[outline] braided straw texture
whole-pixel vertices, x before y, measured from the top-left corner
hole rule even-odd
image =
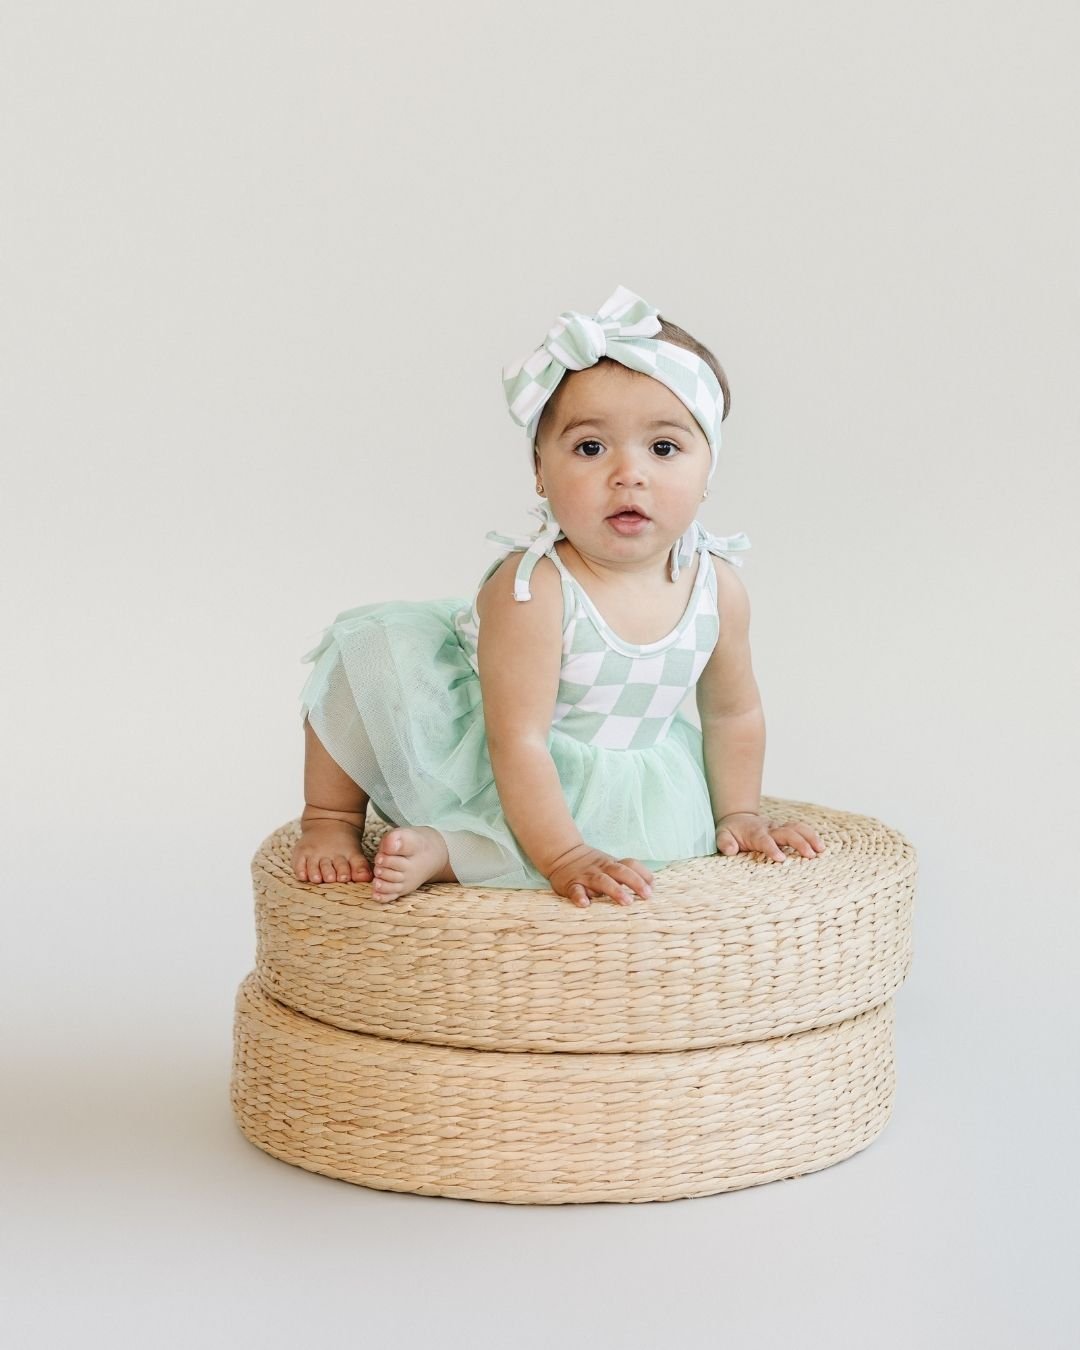
[[[294,877],[290,855],[300,827],[296,820],[267,837],[253,859],[258,980],[273,999],[332,1026],[401,1041],[502,1051],[602,1053],[682,1051],[736,1045],[832,1025],[884,1004],[902,983],[910,967],[916,858],[912,845],[898,832],[870,817],[786,799],[762,798],[761,812],[776,823],[794,817],[815,827],[827,852],[807,859],[786,848],[788,863],[772,863],[758,853],[692,859],[657,870],[652,898],[627,908],[599,900],[583,911],[548,890],[497,890],[434,883],[386,905],[373,900],[368,883],[305,884]],[[370,857],[386,827],[372,812],[364,840]]]
[[[286,1008],[264,994],[253,971],[237,993],[231,1094],[238,1125],[252,1143],[278,1159],[324,1175],[378,1189],[510,1203],[640,1202],[702,1196],[800,1175],[830,1166],[867,1146],[883,1128],[891,1111],[894,1090],[893,1001],[831,1026],[771,1040],[699,1050],[651,1054],[513,1054],[386,1040],[331,1027]]]

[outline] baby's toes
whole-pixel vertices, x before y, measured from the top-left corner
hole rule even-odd
[[[367,882],[372,880],[372,869],[365,855],[361,854],[351,855],[349,862],[351,867],[352,881],[357,882]]]
[[[386,858],[400,853],[403,847],[404,837],[400,830],[394,829],[386,833],[380,842],[379,852]]]
[[[381,847],[373,859],[373,870],[376,877],[383,873],[387,873],[391,870],[393,865],[397,860],[393,859],[383,851]]]
[[[377,881],[391,885],[400,878],[400,873],[399,869],[392,867],[384,860],[377,858],[374,867],[374,876]]]
[[[372,894],[376,900],[384,902],[395,899],[401,888],[396,881],[385,875],[377,874],[372,884]]]

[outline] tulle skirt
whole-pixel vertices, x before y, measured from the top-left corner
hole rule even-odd
[[[315,663],[301,694],[303,711],[328,753],[368,795],[375,810],[390,825],[432,826],[445,836],[452,870],[462,884],[547,889],[549,884],[521,849],[502,811],[487,748],[480,683],[454,627],[454,615],[470,603],[460,598],[413,602],[382,602],[344,611],[325,632],[318,646],[302,659]],[[572,817],[585,842],[618,858],[632,857],[654,870],[676,860],[716,853],[715,835],[698,727],[679,712],[662,742],[644,749],[615,749],[589,744],[554,726],[547,742]]]

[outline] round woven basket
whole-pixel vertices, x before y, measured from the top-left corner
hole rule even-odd
[[[780,1038],[699,1050],[651,1054],[499,1053],[384,1039],[339,1029],[299,1014],[264,994],[253,971],[238,990],[232,1092],[233,1111],[246,1138],[276,1158],[315,1172],[377,1189],[511,1203],[633,1202],[696,1197],[796,1176],[830,1166],[865,1147],[884,1128],[894,1091],[893,1000],[837,1024]]]
[[[778,822],[793,816],[814,826],[827,851],[808,859],[789,849],[783,865],[756,854],[699,858],[657,869],[652,897],[628,908],[598,901],[583,911],[550,891],[495,890],[436,883],[386,905],[373,900],[369,883],[305,884],[293,876],[291,857],[300,822],[285,825],[263,841],[252,862],[257,938],[256,971],[263,989],[280,1003],[334,1026],[384,1038],[502,1051],[647,1052],[734,1045],[830,1025],[880,1005],[902,984],[910,966],[916,854],[905,837],[876,819],[802,802],[763,797],[761,812]],[[370,813],[364,844],[372,855],[387,826]]]
[[[374,901],[369,884],[308,884],[295,879],[290,861],[300,822],[293,821],[267,837],[253,859],[258,962],[237,992],[231,1098],[238,1125],[251,1143],[290,1164],[374,1188],[514,1203],[641,1201],[702,1196],[815,1171],[842,1160],[871,1142],[887,1122],[894,1094],[893,995],[909,970],[917,857],[908,840],[876,819],[796,801],[764,797],[761,812],[778,822],[792,815],[813,825],[827,846],[821,856],[773,864],[759,854],[699,858],[657,870],[652,897],[627,908],[599,901],[582,911],[554,893],[432,884],[387,905]],[[387,825],[370,815],[364,844],[372,853]]]

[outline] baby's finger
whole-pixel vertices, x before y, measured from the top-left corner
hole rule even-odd
[[[654,874],[646,867],[635,859],[631,858],[625,858],[618,860],[624,865],[633,868],[643,879],[650,887],[655,879]]]
[[[621,862],[614,862],[607,867],[607,872],[624,886],[629,888],[635,895],[646,900],[651,894],[651,886],[640,874],[637,870]]]
[[[577,883],[573,883],[568,888],[568,897],[576,904],[580,907],[588,907],[591,903],[587,889],[583,884]]]
[[[768,831],[764,831],[759,835],[755,835],[753,843],[755,848],[762,852],[773,861],[786,862],[787,858],[780,846]]]
[[[728,855],[733,855],[738,853],[740,848],[739,842],[730,830],[724,829],[717,833],[717,847],[719,852]]]
[[[779,842],[789,843],[798,852],[803,856],[810,857],[816,856],[811,842],[804,835],[804,830],[810,827],[802,827],[797,823],[788,823],[773,830],[773,838]]]
[[[613,860],[605,866],[603,875],[610,881],[615,882],[615,890],[607,892],[621,905],[629,905],[639,898],[647,898],[638,893],[639,888],[644,889],[645,884],[637,873]]]
[[[597,871],[589,874],[588,885],[601,896],[608,896],[617,903],[625,906],[633,903],[633,896],[626,887],[606,872]],[[615,867],[619,866],[614,862],[608,866]]]

